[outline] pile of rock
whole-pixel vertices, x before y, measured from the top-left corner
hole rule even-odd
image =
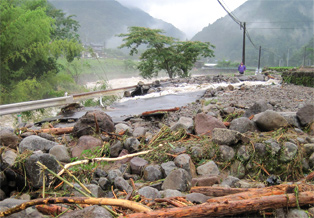
[[[314,169],[314,104],[307,104],[294,112],[278,112],[270,110],[268,102],[258,101],[249,107],[218,107],[217,102],[205,105],[206,100],[216,98],[220,92],[227,94],[233,92],[232,86],[224,89],[209,90],[204,98],[195,103],[182,108],[177,112],[170,112],[168,116],[158,120],[138,117],[125,122],[114,124],[109,116],[101,111],[91,111],[85,114],[76,124],[71,135],[59,137],[41,133],[37,135],[31,132],[23,133],[24,138],[20,138],[11,129],[1,129],[0,134],[0,140],[2,147],[0,181],[0,210],[23,202],[37,196],[23,195],[17,198],[16,193],[25,190],[37,190],[43,186],[42,173],[36,162],[39,161],[53,171],[57,173],[61,170],[58,162],[67,163],[71,162],[71,158],[81,158],[86,150],[91,150],[108,145],[110,157],[116,157],[141,151],[143,146],[147,143],[166,125],[174,132],[183,129],[188,133],[207,138],[206,144],[192,142],[184,144],[172,143],[171,153],[176,157],[171,161],[163,162],[154,162],[144,157],[134,157],[115,162],[110,168],[96,167],[87,187],[96,197],[113,197],[112,185],[116,191],[124,191],[130,194],[138,194],[146,199],[164,198],[176,196],[184,196],[193,203],[204,203],[209,197],[199,193],[189,193],[191,186],[215,186],[248,188],[265,186],[265,182],[253,182],[247,179],[256,174],[255,167],[250,160],[255,160],[260,163],[269,157],[269,167],[288,166],[298,157],[302,156],[300,163],[304,172],[309,172]],[[269,137],[269,132],[283,129],[289,129],[291,137],[284,140]],[[37,216],[44,217],[37,210],[31,209],[15,215],[29,217]],[[222,118],[236,113],[244,115],[234,119],[228,124],[222,121]],[[93,205],[98,210],[89,208],[76,213],[88,213],[96,218],[99,208]],[[73,196],[82,196],[78,192],[69,190]],[[222,167],[218,163],[229,163],[228,168]],[[297,211],[299,217],[304,215],[305,211]],[[137,182],[132,187],[131,179],[142,182]],[[224,77],[211,77],[221,81]],[[24,165],[24,171],[20,170],[20,165]],[[47,185],[51,177],[47,175]],[[105,217],[104,212],[100,212],[101,217]],[[277,170],[268,168],[271,173]],[[278,209],[277,215],[284,212]],[[308,133],[303,130],[307,126]],[[289,213],[295,213],[294,209]],[[112,216],[106,213],[106,217]],[[69,214],[61,217],[71,216]],[[203,160],[198,162],[194,160]]]

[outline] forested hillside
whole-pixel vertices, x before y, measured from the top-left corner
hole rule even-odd
[[[157,29],[163,29],[169,37],[170,36],[181,39],[185,39],[185,34],[173,26],[173,25],[152,17],[150,15],[139,9],[129,8],[125,7],[115,0],[100,0],[96,1],[80,0],[64,0],[60,1],[54,0],[49,0],[53,5],[69,14],[72,14],[76,16],[76,20],[80,23],[79,33],[83,43],[90,43],[105,44],[106,47],[119,46],[121,42],[114,42],[118,39],[112,37],[119,33],[127,32],[127,27],[134,26],[139,26]]]
[[[246,42],[246,65],[256,66],[258,59],[258,47],[262,47],[262,60],[263,65],[274,66],[285,66],[287,65],[294,66],[302,64],[303,56],[299,52],[304,50],[304,46],[312,47],[310,41],[313,36],[313,30],[314,10],[313,1],[292,0],[278,1],[256,0],[246,2],[231,13],[232,15],[241,22],[246,22],[247,33]],[[200,32],[194,36],[192,40],[207,41],[217,46],[215,50],[216,59],[226,59],[240,62],[242,58],[242,47],[243,29],[228,15],[225,16],[214,23],[206,27]]]

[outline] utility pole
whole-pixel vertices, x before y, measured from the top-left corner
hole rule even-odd
[[[243,44],[242,57],[242,61],[245,66],[245,40],[246,26],[246,22],[244,22],[243,25]]]
[[[260,71],[260,66],[261,52],[261,46],[259,46],[259,53],[258,66],[258,74]]]

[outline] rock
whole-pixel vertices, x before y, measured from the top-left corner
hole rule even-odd
[[[241,133],[244,133],[249,131],[252,132],[256,131],[257,129],[254,122],[248,118],[246,117],[239,117],[241,118],[237,118],[231,121],[230,124],[229,130],[232,130],[237,131]]]
[[[194,163],[192,161],[191,157],[187,154],[179,154],[174,160],[175,165],[178,167],[185,169],[191,176],[192,177],[196,177],[196,171]]]
[[[0,201],[4,200],[6,197],[6,196],[5,192],[1,189],[0,190]]]
[[[127,191],[125,192],[130,193],[134,190],[133,189],[130,185],[123,177],[119,176],[114,179],[114,183],[115,187],[121,191]]]
[[[105,193],[99,185],[93,184],[89,184],[85,185],[88,190],[91,191],[92,194],[97,198],[105,197]],[[74,192],[73,190],[74,196],[79,197],[87,197],[85,196],[78,192],[79,191],[74,190]],[[85,190],[80,186],[78,184],[74,184],[76,187],[83,191]]]
[[[67,149],[64,145],[56,145],[49,150],[49,154],[54,155],[58,161],[62,162],[67,163],[71,162],[71,158]]]
[[[230,187],[235,188],[235,184],[239,181],[240,181],[240,179],[236,177],[230,176],[229,176],[223,180],[221,184],[222,186],[226,186],[226,185]]]
[[[254,156],[254,151],[253,151],[251,146],[243,146],[245,145],[241,146],[240,147],[237,152],[237,154],[238,158],[242,161],[246,161],[250,159],[252,153]]]
[[[304,147],[306,155],[308,155],[308,156],[312,154],[314,151],[314,143],[310,143],[312,144],[304,144]]]
[[[19,138],[18,137],[14,132],[10,130],[5,128],[0,130],[0,145],[5,146],[11,148],[16,148],[19,142]]]
[[[220,145],[219,148],[219,156],[222,161],[229,161],[233,159],[235,155],[235,150],[233,148],[226,145]]]
[[[181,192],[177,190],[167,189],[163,191],[160,191],[161,197],[165,198],[178,197],[184,196]]]
[[[7,179],[5,174],[4,171],[0,171],[0,188],[1,188],[7,185]]]
[[[190,190],[192,177],[191,179],[191,177],[187,171],[181,168],[180,169],[174,170],[166,177],[162,186],[162,190],[171,189],[177,190],[183,192]]]
[[[113,170],[109,170],[108,173],[108,177],[107,177],[111,183],[114,183],[116,177],[122,177],[122,172],[118,169],[111,169]]]
[[[215,176],[220,174],[218,173],[220,173],[218,168],[214,161],[208,161],[208,162],[198,167],[197,168],[197,173],[200,175],[208,175]]]
[[[110,147],[110,156],[113,157],[118,157],[120,152],[123,150],[123,143],[122,145],[121,141],[117,141],[113,143]]]
[[[238,143],[241,139],[242,137],[240,133],[236,131],[231,130],[222,128],[215,128],[212,133],[212,138],[213,142],[214,142],[220,145],[234,145]]]
[[[124,148],[128,150],[131,153],[139,151],[139,147],[140,143],[137,139],[138,138],[131,137],[129,138],[127,138],[124,143]]]
[[[120,134],[122,133],[127,135],[130,136],[132,135],[132,130],[133,132],[132,128],[127,125],[123,123],[118,123],[120,124],[115,125],[115,132],[116,134]]]
[[[191,194],[187,194],[185,197],[187,198],[185,199],[193,203],[200,204],[205,203],[208,199],[212,198],[210,197],[200,193],[189,193]]]
[[[15,151],[16,150],[7,150],[3,151],[3,152],[1,156],[2,157],[2,161],[5,165],[6,164],[11,167],[13,166],[17,157],[17,155]]]
[[[109,132],[114,132],[115,130],[114,124],[110,116],[109,116],[104,112],[102,111],[97,110],[93,111],[88,111],[85,115],[81,117],[75,125],[72,132],[75,137],[80,137],[84,135],[92,135],[95,133],[96,125],[95,120],[97,120],[97,123],[100,131]]]
[[[270,147],[270,149],[269,149],[271,152],[272,156],[274,156],[279,152],[281,148],[280,144],[278,144],[275,140],[271,139],[266,141],[265,142],[265,143],[268,148]]]
[[[130,164],[132,174],[142,175],[143,170],[144,168],[148,163],[149,162],[145,160],[145,159],[137,157],[135,157],[131,159]]]
[[[22,218],[20,217],[27,218],[41,218],[45,217],[45,216],[38,212],[38,210],[30,207],[17,213],[15,213],[9,216],[11,218]],[[12,198],[8,198],[1,201],[0,202],[0,211],[4,211],[8,209],[26,202],[25,200],[16,199]]]
[[[145,136],[146,133],[148,129],[144,127],[139,126],[139,127],[134,128],[133,132],[132,136],[133,134],[133,137],[138,138],[136,137],[141,137]]]
[[[194,126],[193,119],[188,117],[180,117],[180,120],[179,118],[178,122],[171,126],[171,130],[174,131],[176,131],[180,129],[184,129],[188,132],[186,133],[192,133],[194,128]]]
[[[161,195],[157,189],[147,186],[144,187],[138,190],[138,193],[146,198],[151,199],[152,199],[152,201],[156,198],[160,198],[161,196]]]
[[[77,210],[69,212],[66,213],[59,217],[62,218],[85,218],[89,217],[96,218],[113,218],[113,217],[109,211],[103,207],[96,205],[92,205],[94,206],[88,206],[81,210]]]
[[[197,186],[211,186],[215,184],[219,184],[219,180],[218,176],[211,176],[203,175],[205,176],[195,177],[197,178],[192,178],[192,187]]]
[[[288,162],[292,160],[295,156],[298,150],[298,149],[297,145],[294,144],[290,142],[285,142],[283,146],[282,145],[283,149],[282,152],[280,156],[280,161],[284,162]]]
[[[244,178],[246,171],[244,166],[241,161],[236,160],[230,167],[230,175],[234,176],[240,179]]]
[[[298,110],[296,114],[300,122],[301,126],[305,126],[313,122],[314,120],[314,104],[308,104]]]
[[[19,149],[20,153],[23,153],[26,149],[31,151],[35,151],[40,150],[44,152],[45,153],[49,152],[49,150],[54,146],[59,144],[35,135],[32,135],[25,138],[21,141],[19,145]]]
[[[169,161],[165,163],[162,163],[161,165],[161,169],[165,178],[166,177],[170,174],[170,172],[176,169],[178,169],[173,161]]]
[[[84,135],[86,136],[81,136],[78,140],[77,145],[73,147],[72,152],[72,157],[78,157],[85,156],[81,154],[86,150],[90,150],[98,148],[96,147],[101,147],[103,143],[101,139],[96,138],[92,136]],[[86,157],[88,156],[87,154]]]
[[[118,165],[121,164],[125,164],[129,162],[131,162],[129,161],[133,158],[131,157],[127,158],[125,158],[121,160],[114,162]],[[124,149],[120,152],[120,153],[118,157],[122,157],[129,154],[128,150]]]
[[[278,112],[279,114],[280,115],[285,118],[289,125],[299,128],[301,128],[300,124],[297,117],[296,112]]]
[[[310,123],[309,130],[309,135],[312,135],[313,137],[314,133],[314,121],[311,125]]]
[[[267,104],[267,102],[263,100],[261,100],[256,102],[255,102],[250,108],[246,110],[243,116],[243,117],[247,117],[248,118],[252,115],[253,115],[266,111],[268,109]]]
[[[290,209],[287,215],[287,218],[308,218],[308,214],[303,210],[295,209]]]
[[[260,114],[256,121],[256,124],[259,129],[263,131],[270,131],[275,130],[282,127],[286,127],[288,124],[288,123],[285,118],[275,111],[268,110]]]
[[[236,188],[263,188],[266,186],[263,183],[259,182],[253,182],[244,180],[240,180],[238,181],[234,184]]]
[[[195,133],[198,135],[206,135],[211,136],[212,134],[213,129],[218,128],[224,128],[226,129],[225,125],[219,120],[216,118],[212,116],[204,114],[205,113],[200,113],[195,116]]]
[[[49,154],[33,154],[25,160],[25,168],[27,177],[32,186],[36,189],[42,187],[43,183],[41,168],[36,164],[38,160],[40,162],[53,172],[57,173],[60,171],[60,167],[55,157]],[[45,182],[47,186],[48,185],[50,181],[48,176],[45,177],[49,180]],[[45,171],[45,175],[49,175],[47,171]]]
[[[101,190],[105,190],[105,191],[109,189],[111,186],[110,182],[107,178],[103,177],[100,177],[98,181],[98,185],[103,189]]]
[[[52,135],[47,133],[42,133],[42,132],[37,135],[48,140],[55,142],[55,136]]]
[[[204,149],[201,147],[197,145],[198,146],[195,146],[191,147],[191,156],[192,156],[196,158],[202,158],[204,154]]]
[[[262,143],[255,143],[254,146],[256,154],[260,157],[264,157],[262,156],[266,155],[266,146]]]
[[[145,167],[144,172],[144,177],[143,175],[144,180],[149,181],[156,181],[162,179],[162,174],[161,167],[158,165],[149,165]]]
[[[314,207],[312,207],[308,209],[309,216],[312,218],[314,218]]]

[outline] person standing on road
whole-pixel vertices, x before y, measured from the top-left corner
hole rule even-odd
[[[244,74],[244,73],[246,69],[246,67],[243,63],[243,62],[238,66],[238,70],[240,74]]]

